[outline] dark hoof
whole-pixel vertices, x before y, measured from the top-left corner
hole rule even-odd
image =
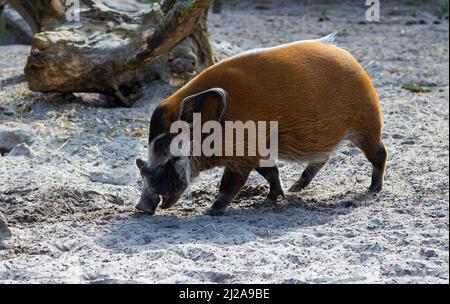
[[[270,192],[267,197],[266,200],[273,201],[278,201],[280,197],[283,199],[285,198],[285,195],[283,190],[281,189],[276,189],[278,190],[270,191]]]
[[[299,192],[306,188],[308,185],[308,183],[302,180],[299,180],[293,184],[289,190],[289,192]]]
[[[208,209],[205,214],[211,216],[220,216],[224,214],[225,210],[225,208],[214,208],[212,207]]]
[[[369,188],[369,194],[375,194],[380,193],[382,189],[382,185],[371,185]]]

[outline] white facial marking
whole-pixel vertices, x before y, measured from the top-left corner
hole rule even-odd
[[[167,133],[163,133],[159,135],[150,143],[150,144],[148,148],[148,155],[149,163],[152,164],[157,163],[161,163],[165,161],[166,160],[159,159],[155,156],[154,149],[154,143],[161,138],[167,135]]]

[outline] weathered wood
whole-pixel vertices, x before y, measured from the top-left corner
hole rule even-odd
[[[0,0],[0,45],[7,43],[10,39],[9,34],[6,28],[6,24],[4,14],[4,8],[5,4],[3,0]]]
[[[15,12],[13,8],[8,5],[5,0],[0,0],[0,45],[11,44],[31,44],[32,38],[34,33],[29,29],[27,23],[22,19],[20,15]]]
[[[54,23],[63,19],[65,14],[65,6],[61,0],[45,0],[47,1],[39,0],[6,0],[24,19],[28,24],[33,32],[34,33],[41,31],[42,27],[49,24]]]
[[[193,32],[195,28],[199,23],[207,8],[208,8],[212,0],[199,0],[195,1],[176,1],[173,5],[172,9],[168,12],[163,21],[157,28],[153,34],[147,38],[147,47],[145,51],[140,54],[140,58],[147,57],[153,58],[166,52],[171,48],[179,43]]]
[[[26,0],[6,0],[24,19],[28,24],[33,32],[34,33],[36,33],[39,29],[37,17],[35,12],[30,2]]]
[[[162,4],[162,10],[164,14],[167,14],[173,7],[176,1],[177,0],[164,0]]]
[[[169,0],[164,2],[162,7],[157,4],[149,5],[149,10],[133,13],[123,12],[112,9],[97,0],[81,0],[81,22],[68,22],[65,17],[65,0],[40,1],[36,0],[7,1],[16,5],[35,27],[38,31],[34,38],[31,52],[25,70],[26,77],[30,90],[42,92],[86,92],[101,93],[115,96],[128,105],[133,104],[142,87],[147,85],[153,80],[160,79],[172,86],[181,86],[203,69],[212,64],[214,60],[207,34],[207,11],[212,0]]]

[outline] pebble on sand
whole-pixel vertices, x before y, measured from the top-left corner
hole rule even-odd
[[[21,144],[15,146],[8,154],[8,156],[11,156],[18,157],[16,156],[32,157],[32,151],[30,147],[25,143],[21,143]]]
[[[0,241],[7,238],[11,237],[11,232],[6,223],[6,219],[0,211]]]
[[[7,154],[9,153],[18,145],[25,143],[29,145],[32,143],[31,136],[29,133],[22,131],[3,131],[1,132],[0,133],[0,153],[3,154]]]

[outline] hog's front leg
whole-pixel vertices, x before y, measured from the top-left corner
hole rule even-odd
[[[240,191],[245,184],[252,169],[240,169],[239,171],[226,167],[221,182],[219,193],[214,203],[206,213],[207,215],[216,216],[222,215],[227,207]]]

